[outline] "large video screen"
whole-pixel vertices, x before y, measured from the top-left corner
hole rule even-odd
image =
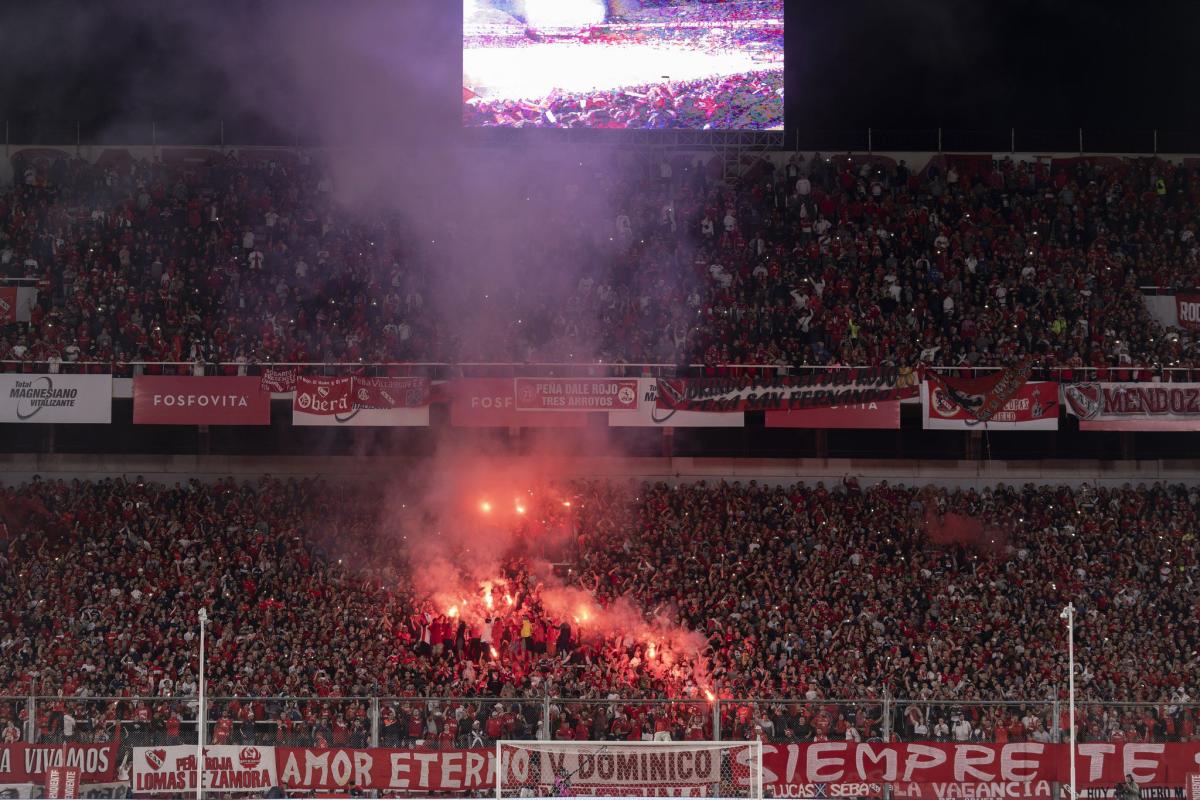
[[[463,119],[468,127],[499,127],[763,130],[784,128],[784,0],[464,0],[463,35]]]

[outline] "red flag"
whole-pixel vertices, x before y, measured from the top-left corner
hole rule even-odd
[[[980,377],[968,378],[958,378],[941,375],[931,369],[927,371],[927,379],[937,383],[950,398],[976,419],[986,423],[1013,397],[1028,380],[1032,365],[1027,361],[1014,367]]]
[[[430,402],[431,390],[429,379],[421,377],[399,378],[364,378],[354,377],[352,390],[354,407],[360,409],[385,409],[428,406]]]

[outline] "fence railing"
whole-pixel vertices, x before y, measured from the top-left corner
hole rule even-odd
[[[1159,296],[1174,295],[1178,293],[1187,293],[1200,291],[1200,287],[1198,287],[1189,279],[1187,283],[1175,286],[1163,286],[1155,285],[1139,286],[1138,289],[1143,295],[1150,296]]]
[[[259,376],[266,369],[296,368],[300,375],[333,377],[351,375],[382,377],[420,376],[440,380],[463,377],[484,378],[528,377],[793,377],[846,370],[874,369],[878,366],[747,364],[682,364],[603,362],[196,362],[148,361],[39,361],[0,359],[0,373],[45,374],[110,374],[116,378],[131,378],[138,375],[210,376]],[[1200,382],[1200,367],[1123,365],[1100,367],[1053,366],[1032,368],[1031,380],[1048,380],[1067,383],[1086,381],[1145,382]],[[926,365],[925,369],[958,376],[982,375],[1000,370],[1000,366]]]
[[[462,129],[457,134],[464,143],[479,144],[503,143],[521,140],[612,144],[627,147],[667,147],[692,148],[726,144],[781,150],[1008,153],[1068,153],[1179,154],[1200,152],[1200,132],[1161,129],[1119,130],[1092,128],[1034,128],[1005,126],[973,129],[931,127],[911,129],[887,127],[821,129],[799,127],[781,131],[615,130],[591,129],[550,130]],[[304,125],[288,126],[252,124],[243,121],[215,119],[184,124],[150,121],[130,121],[96,130],[72,120],[12,119],[3,123],[3,144],[82,147],[137,146],[323,148],[338,149],[336,144],[322,140],[321,132]]]
[[[839,699],[779,698],[705,699],[637,699],[533,697],[220,697],[207,699],[203,716],[205,743],[313,747],[416,747],[442,749],[489,745],[498,739],[759,739],[780,743],[815,741],[951,741],[970,742],[1065,741],[1068,727],[1066,699],[933,700],[896,698],[887,693],[881,698]],[[195,744],[200,710],[196,697],[9,697],[0,697],[0,734],[9,739],[50,744],[120,741],[123,747]],[[1076,703],[1076,737],[1083,742],[1122,738],[1152,742],[1188,740],[1200,726],[1200,703],[1167,701],[1152,703],[1080,701]]]

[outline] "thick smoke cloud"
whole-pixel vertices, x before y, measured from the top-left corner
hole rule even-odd
[[[400,267],[424,277],[411,285],[431,303],[439,324],[437,355],[458,360],[588,361],[619,354],[600,339],[596,310],[573,300],[584,277],[603,282],[622,243],[613,240],[616,216],[626,209],[613,190],[619,155],[611,150],[515,136],[505,145],[470,146],[461,125],[461,4],[439,0],[324,2],[320,0],[256,0],[191,4],[134,0],[117,4],[86,4],[19,14],[0,29],[0,43],[13,62],[31,69],[11,72],[4,82],[45,88],[42,101],[72,119],[87,87],[77,79],[82,72],[104,82],[118,100],[106,113],[108,129],[92,139],[126,144],[135,123],[143,141],[150,120],[186,143],[213,142],[220,120],[229,120],[227,141],[240,142],[237,121],[248,120],[278,143],[318,143],[312,155],[333,178],[333,198],[352,221],[390,229],[401,243]],[[89,73],[86,64],[120,63],[118,69]],[[163,118],[163,114],[189,118],[186,123]]]
[[[228,83],[230,103],[331,146],[319,153],[332,174],[335,199],[368,223],[393,214],[409,239],[406,259],[423,264],[430,280],[419,288],[433,303],[451,353],[465,360],[592,359],[600,350],[587,323],[575,326],[573,341],[561,347],[550,341],[554,311],[567,308],[580,279],[604,271],[616,212],[603,183],[614,167],[610,156],[565,145],[515,141],[510,147],[465,147],[458,121],[460,23],[456,3],[375,3],[274,2],[249,5],[227,16],[212,14],[207,7],[170,8],[167,22],[186,30],[187,56],[210,64]]]
[[[553,564],[571,556],[573,543],[587,517],[565,479],[569,473],[568,460],[538,452],[520,458],[488,454],[447,443],[419,475],[396,486],[380,520],[381,535],[389,537],[408,561],[414,591],[428,614],[450,616],[476,626],[489,617],[537,607],[551,619],[569,626],[577,640],[621,643],[620,652],[635,652],[640,664],[633,665],[660,677],[684,667],[702,688],[711,684],[704,654],[707,643],[703,635],[681,626],[676,608],[643,609],[627,597],[601,598],[596,586],[578,583],[577,575]]]
[[[605,282],[627,243],[615,236],[615,217],[628,209],[615,187],[630,168],[621,152],[516,136],[509,145],[470,146],[459,127],[460,37],[459,4],[442,0],[334,3],[326,0],[284,0],[188,4],[135,1],[111,9],[85,5],[72,10],[70,27],[81,48],[94,39],[131,47],[148,35],[178,63],[164,71],[150,58],[143,69],[116,76],[123,98],[208,98],[220,92],[224,116],[255,118],[302,141],[322,143],[311,155],[331,174],[338,219],[388,232],[388,248],[399,252],[406,273],[423,275],[415,287],[433,306],[443,341],[452,340],[451,353],[464,360],[588,360],[615,355],[602,338],[599,315],[578,298],[581,281]],[[704,639],[682,631],[666,613],[651,619],[622,598],[601,607],[592,593],[551,570],[546,559],[570,543],[569,515],[532,520],[534,507],[569,499],[544,496],[564,473],[551,447],[536,444],[520,458],[493,457],[447,439],[416,478],[397,482],[381,518],[379,534],[396,544],[397,564],[409,563],[417,595],[441,615],[458,603],[464,616],[477,613],[489,585],[497,604],[503,563],[509,556],[522,556],[550,614],[595,635],[633,635],[675,652],[698,653]],[[515,519],[517,502],[529,501],[530,520]],[[495,503],[495,514],[481,515],[482,502]],[[591,455],[603,453],[602,441],[589,445]]]

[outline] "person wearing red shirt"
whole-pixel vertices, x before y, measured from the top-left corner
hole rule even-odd
[[[823,708],[812,717],[811,723],[816,735],[827,737],[821,741],[826,741],[833,721]]]
[[[589,740],[591,736],[592,720],[585,714],[581,714],[578,719],[575,726],[573,739],[584,741]]]
[[[633,728],[629,720],[625,717],[624,713],[619,711],[610,726],[610,738],[617,740],[623,740],[628,738]]]
[[[516,729],[517,723],[517,716],[515,712],[515,705],[505,709],[501,716],[501,725],[504,736],[511,737]]]
[[[227,716],[222,716],[215,725],[212,740],[213,744],[218,745],[229,744],[233,728],[232,720]]]
[[[501,714],[500,706],[497,706],[486,720],[485,731],[488,738],[493,741],[503,738],[504,729]]]
[[[425,729],[423,720],[419,712],[413,711],[408,714],[406,728],[407,738],[410,745],[415,741],[424,737]]]
[[[343,747],[347,745],[349,738],[349,728],[341,714],[333,720],[331,734],[331,741],[334,747]]]
[[[558,740],[570,740],[575,738],[573,729],[567,717],[564,715],[560,717],[560,721],[554,733],[554,738]]]
[[[450,725],[446,725],[438,735],[437,740],[439,749],[446,750],[454,749],[456,736],[454,731]]]
[[[180,743],[180,737],[181,721],[177,709],[172,706],[165,721],[165,730],[168,745],[175,745]]]

